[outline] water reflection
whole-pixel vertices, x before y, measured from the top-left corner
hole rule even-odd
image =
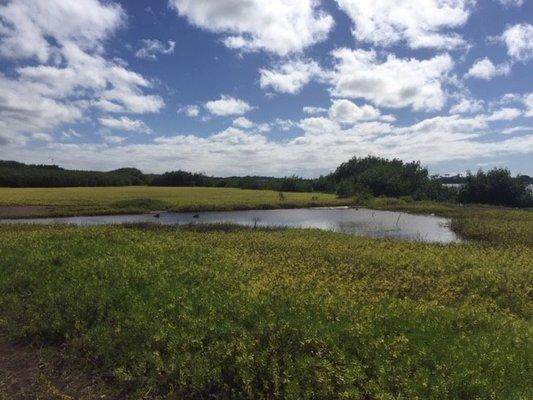
[[[167,225],[182,225],[194,223],[231,223],[253,227],[279,227],[312,228],[352,234],[365,235],[382,238],[395,238],[415,241],[449,243],[461,242],[460,238],[449,228],[447,219],[433,216],[374,210],[359,208],[318,208],[296,209],[234,211],[191,213],[161,213],[158,218],[154,218],[154,214],[98,216],[12,220],[0,220],[3,223],[27,223],[88,225],[138,223],[152,222]]]

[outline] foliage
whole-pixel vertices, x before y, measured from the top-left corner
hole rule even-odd
[[[0,187],[71,187],[76,186],[80,187],[93,186],[122,186],[141,185],[146,183],[141,172],[133,168],[126,168],[109,172],[85,171],[79,171],[67,170],[54,165],[27,165],[11,161],[0,161]]]
[[[533,207],[533,194],[527,190],[527,183],[520,178],[513,178],[509,170],[501,168],[495,168],[487,172],[479,170],[476,175],[468,173],[465,182],[460,188],[458,197],[460,202],[465,203],[479,203],[508,206],[517,207]]]
[[[71,361],[111,377],[119,398],[157,397],[169,399],[194,398],[273,399],[523,399],[531,397],[531,302],[527,288],[532,278],[531,262],[533,255],[531,247],[494,247],[471,245],[436,245],[372,239],[308,230],[269,231],[238,229],[194,230],[147,227],[1,227],[0,316],[8,320],[11,336],[41,344],[60,344]]]
[[[417,162],[406,163],[397,159],[390,160],[372,156],[362,158],[355,157],[339,166],[330,176],[330,180],[335,182],[337,193],[341,193],[342,197],[348,197],[366,191],[370,192],[374,196],[386,196],[391,197],[412,196],[416,199],[431,199],[439,201],[445,201],[453,199],[453,191],[447,189],[434,177],[429,177],[428,171]]]

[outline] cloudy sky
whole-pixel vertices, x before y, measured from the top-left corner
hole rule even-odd
[[[354,156],[376,155],[420,161],[435,173],[454,173],[506,165],[515,173],[533,173],[533,0],[122,0],[0,0],[0,159],[59,164],[66,167],[104,170],[133,165],[147,172],[181,169],[219,175],[246,174],[315,176]]]

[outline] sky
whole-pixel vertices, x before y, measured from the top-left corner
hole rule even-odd
[[[311,178],[326,173],[351,157],[371,155],[420,161],[431,173],[452,174],[506,166],[514,173],[533,174],[533,0],[112,0],[0,0],[0,159],[34,163],[53,163],[67,168],[105,170],[129,166],[153,173],[180,169],[220,176],[241,175],[298,175]]]

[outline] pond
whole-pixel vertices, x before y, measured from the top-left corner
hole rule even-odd
[[[58,218],[42,218],[32,219],[0,220],[0,223],[16,223],[92,225],[135,223],[145,223],[149,222],[170,225],[181,225],[205,223],[230,223],[252,227],[271,227],[314,228],[331,231],[352,234],[364,235],[381,238],[392,238],[423,242],[456,243],[462,242],[461,238],[449,228],[449,220],[439,217],[427,215],[416,215],[400,212],[380,211],[371,209],[342,207],[326,208],[317,208],[263,210],[194,212],[171,213],[127,215],[85,216]]]

